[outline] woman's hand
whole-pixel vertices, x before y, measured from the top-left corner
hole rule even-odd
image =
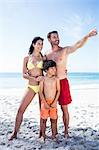
[[[35,80],[36,82],[36,77],[30,76],[30,74],[28,78],[31,80]]]
[[[38,77],[34,79],[38,82],[39,82],[45,77],[43,76],[38,76]]]

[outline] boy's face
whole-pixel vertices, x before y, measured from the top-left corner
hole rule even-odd
[[[56,75],[56,70],[57,72],[56,67],[49,67],[49,70],[48,68],[47,73],[53,76]]]

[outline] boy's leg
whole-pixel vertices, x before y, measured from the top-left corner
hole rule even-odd
[[[56,119],[56,135],[58,134],[58,130],[57,127],[58,129],[57,124],[58,119]]]
[[[46,122],[49,115],[49,109],[45,109],[44,106],[43,104],[42,106],[43,103],[42,101],[41,103],[42,108],[41,106],[40,113],[40,133],[39,137],[43,136],[45,141],[45,136],[46,126]]]
[[[46,125],[47,119],[42,119],[42,135],[45,141],[46,136],[45,133],[46,129]]]
[[[40,118],[40,129],[39,134],[39,138],[42,137],[42,132],[43,120],[44,119]]]
[[[51,123],[52,135],[53,140],[55,137],[56,139],[57,130],[56,126],[57,127],[56,123],[57,125],[57,119],[50,119]]]
[[[42,135],[42,128],[43,120],[40,116],[40,124],[39,135],[39,139]],[[39,109],[41,112],[41,103],[40,94],[39,97]]]
[[[57,108],[50,108],[50,118],[51,124],[52,134],[52,138],[56,138],[57,130],[57,119],[58,117],[57,112]]]

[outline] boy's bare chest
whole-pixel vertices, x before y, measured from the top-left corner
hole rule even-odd
[[[48,87],[52,87],[56,85],[56,80],[54,79],[48,78],[50,79],[46,79],[44,83],[45,86]]]

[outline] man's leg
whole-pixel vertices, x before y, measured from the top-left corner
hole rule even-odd
[[[65,130],[64,131],[64,136],[67,137],[68,135],[68,131],[69,121],[69,117],[68,106],[66,105],[61,105],[61,107],[63,114],[63,121]]]

